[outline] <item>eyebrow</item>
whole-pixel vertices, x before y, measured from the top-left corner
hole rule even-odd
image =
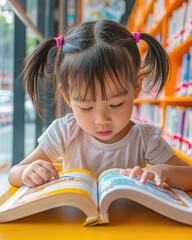
[[[109,99],[113,99],[119,97],[126,96],[127,94],[127,92],[123,91],[125,92],[120,92],[107,98],[107,101]],[[73,97],[74,102],[75,101],[86,102],[91,102],[94,100],[90,99],[84,99],[79,96],[77,97]]]

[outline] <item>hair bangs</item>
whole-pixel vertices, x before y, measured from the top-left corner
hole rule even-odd
[[[103,43],[97,44],[95,42],[94,46],[87,51],[81,52],[77,54],[66,55],[63,64],[64,84],[69,91],[68,95],[73,97],[77,99],[85,100],[89,91],[90,91],[92,100],[96,101],[97,90],[97,86],[99,86],[101,91],[102,96],[102,100],[107,100],[106,88],[111,80],[118,91],[116,92],[123,93],[121,92],[127,93],[128,91],[127,85],[130,84],[134,87],[137,77],[136,72],[136,67],[133,61],[129,56],[128,52],[124,48],[120,46],[116,47],[108,44]]]

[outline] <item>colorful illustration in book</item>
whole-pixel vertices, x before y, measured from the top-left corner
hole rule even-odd
[[[149,194],[152,193],[159,197],[163,200],[169,201],[170,203],[174,203],[183,206],[187,207],[186,203],[167,185],[165,184],[162,186],[156,186],[154,182],[149,180],[144,184],[140,183],[139,181],[139,177],[134,179],[128,178],[130,177],[120,175],[118,171],[118,170],[112,172],[107,174],[100,179],[99,188],[99,195],[100,197],[106,193],[114,188],[123,188],[129,187],[130,189],[130,186],[135,189],[142,189],[146,193],[148,192]]]

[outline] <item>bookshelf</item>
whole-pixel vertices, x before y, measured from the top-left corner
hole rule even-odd
[[[136,108],[137,115],[133,116],[138,120],[138,112],[142,111],[143,106],[148,105],[151,112],[151,105],[159,106],[162,115],[161,124],[163,135],[166,139],[166,128],[173,122],[169,122],[169,118],[173,117],[172,121],[174,121],[175,112],[183,112],[183,120],[180,115],[176,115],[181,126],[181,120],[183,125],[188,124],[187,127],[182,127],[179,139],[179,144],[174,144],[174,140],[169,142],[173,147],[177,156],[192,166],[192,91],[188,90],[192,83],[192,55],[190,55],[192,52],[192,0],[137,0],[135,4],[127,26],[130,32],[135,31],[149,33],[157,39],[167,51],[170,58],[171,67],[170,76],[162,95],[157,99],[151,97],[146,95],[141,95],[139,99],[135,100],[135,104],[134,108]],[[185,70],[187,65],[182,62],[183,56],[188,54],[190,59],[188,63],[189,69],[188,80],[187,84],[183,84],[184,78],[186,72]],[[139,44],[139,49],[142,57],[146,50],[146,44],[141,41]],[[188,151],[186,151],[182,145],[187,136]],[[179,90],[180,95],[176,90],[178,85],[182,79],[181,85],[182,91]],[[184,130],[186,130],[187,135],[184,134]],[[149,119],[149,123],[151,123],[151,119]],[[181,72],[184,74],[181,77]],[[173,137],[171,134],[170,138]],[[141,121],[143,117],[141,116]]]

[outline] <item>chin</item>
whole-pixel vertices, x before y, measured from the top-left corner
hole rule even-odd
[[[99,137],[95,137],[98,141],[108,144],[109,144],[117,142],[115,138],[115,136],[111,136],[109,137],[101,137],[103,138]]]

